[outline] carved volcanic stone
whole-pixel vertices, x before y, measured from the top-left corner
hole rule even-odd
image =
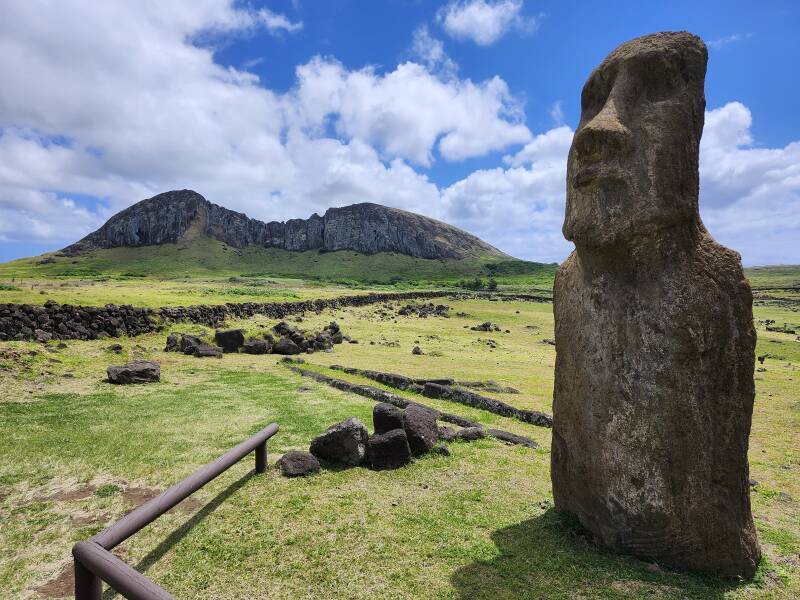
[[[211,203],[193,190],[169,191],[139,202],[115,215],[99,229],[61,251],[70,256],[97,249],[130,246],[136,247],[180,242],[204,234],[239,249],[252,245],[298,251],[319,249],[327,251],[352,250],[365,254],[392,252],[423,258],[458,258],[488,254],[501,254],[498,250],[469,233],[439,221],[416,214],[371,203],[363,203],[327,210],[324,216],[314,214],[308,219],[294,219],[284,222],[262,222]]]
[[[556,509],[575,514],[606,546],[675,567],[750,578],[761,557],[750,510],[747,454],[754,395],[754,332],[751,294],[738,254],[715,243],[702,224],[698,209],[698,150],[703,124],[707,50],[700,39],[688,33],[661,33],[635,39],[614,50],[590,76],[583,90],[581,119],[569,154],[564,234],[577,248],[557,271],[554,293],[556,352],[552,454],[552,481]]]

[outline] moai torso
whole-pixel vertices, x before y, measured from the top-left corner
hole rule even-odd
[[[593,74],[584,91],[582,119],[570,155],[565,235],[576,243],[576,250],[558,270],[554,293],[557,359],[555,376],[552,475],[556,508],[573,513],[609,548],[654,559],[665,564],[731,575],[752,576],[760,556],[749,507],[747,449],[753,398],[754,333],[750,292],[737,254],[716,244],[701,224],[697,209],[697,148],[702,127],[702,79],[705,69],[705,47],[690,34],[658,34],[623,44]],[[672,72],[679,73],[673,89],[658,83]],[[659,68],[666,70],[651,81],[640,77]],[[660,86],[649,100],[648,86]]]

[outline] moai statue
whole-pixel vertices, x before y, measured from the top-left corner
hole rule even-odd
[[[751,290],[743,272],[739,254],[716,243],[702,224],[698,210],[699,146],[704,119],[704,81],[708,52],[700,38],[685,32],[665,32],[637,38],[618,47],[591,74],[583,89],[581,118],[569,153],[564,234],[577,248],[557,271],[554,294],[556,352],[552,454],[552,482],[556,509],[572,513],[609,549],[654,560],[669,567],[751,578],[761,557],[750,509],[747,453],[754,397],[754,331]]]

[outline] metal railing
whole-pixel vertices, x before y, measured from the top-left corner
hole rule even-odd
[[[101,600],[103,581],[123,596],[131,600],[161,600],[174,599],[170,594],[112,554],[110,550],[133,535],[228,469],[252,451],[255,455],[255,473],[265,473],[267,463],[267,442],[278,430],[278,424],[272,423],[247,440],[241,443],[220,457],[202,467],[180,482],[126,515],[111,526],[87,540],[77,543],[73,548],[76,600]]]

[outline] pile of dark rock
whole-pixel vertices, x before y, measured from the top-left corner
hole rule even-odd
[[[194,335],[178,333],[173,333],[168,336],[164,352],[177,352],[198,357],[210,357],[221,358],[223,351],[221,347],[208,344],[201,338]]]
[[[261,338],[250,337],[246,339],[244,329],[216,330],[214,339],[215,345],[211,345],[198,336],[178,333],[168,335],[165,352],[179,352],[200,357],[207,356],[221,357],[223,353],[235,353],[240,352],[257,355],[264,354],[292,355],[332,350],[333,346],[347,341],[354,344],[358,342],[342,334],[339,325],[334,321],[325,326],[322,331],[307,332],[282,321],[272,328],[273,333],[267,333]]]
[[[378,403],[373,410],[374,433],[370,435],[365,425],[358,419],[353,417],[332,426],[312,441],[308,453],[295,451],[286,455],[279,460],[281,471],[286,476],[304,475],[318,471],[320,463],[336,468],[351,467],[363,465],[376,470],[396,469],[408,464],[414,456],[419,456],[435,450],[447,454],[447,448],[435,447],[439,434],[436,412],[418,404],[411,404],[403,409],[387,403]]]
[[[502,330],[498,325],[488,321],[481,324],[474,326],[470,327],[471,330],[476,331],[480,331],[487,332],[496,331],[498,332]]]
[[[149,309],[108,304],[104,307],[61,305],[54,302],[48,302],[43,305],[19,304],[0,304],[0,341],[15,340],[33,340],[46,343],[52,339],[76,339],[89,340],[126,335],[133,336],[152,331],[154,327]]]
[[[160,380],[160,365],[156,362],[141,360],[136,360],[120,366],[108,366],[107,371],[108,382],[116,384],[138,384],[156,382]]]
[[[423,303],[421,304],[408,304],[399,309],[397,314],[403,316],[416,316],[420,318],[427,318],[428,316],[437,317],[449,317],[450,307],[443,304]]]

